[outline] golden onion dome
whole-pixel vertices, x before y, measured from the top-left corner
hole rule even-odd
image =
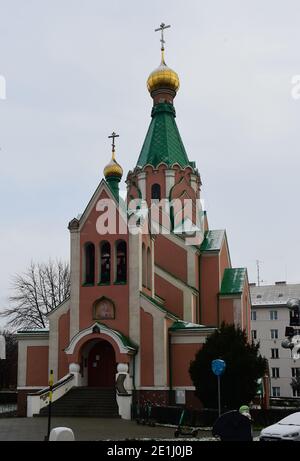
[[[104,174],[105,178],[114,176],[117,177],[121,178],[123,174],[123,170],[122,168],[115,159],[115,156],[113,151],[112,159],[104,169]]]
[[[160,89],[170,89],[176,92],[178,91],[180,84],[179,78],[177,73],[173,70],[167,66],[163,59],[160,66],[151,73],[148,78],[147,83],[147,88],[150,93],[155,90]]]

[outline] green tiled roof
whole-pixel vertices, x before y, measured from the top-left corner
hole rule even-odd
[[[136,166],[141,168],[148,164],[156,167],[162,162],[163,162],[170,166],[177,162],[182,167],[190,165],[184,146],[175,121],[176,114],[173,105],[168,103],[159,103],[154,106],[152,110],[152,119]]]
[[[227,268],[224,272],[221,288],[220,295],[232,294],[238,294],[242,292],[246,276],[246,268]]]
[[[179,320],[175,322],[174,322],[170,328],[169,329],[170,331],[185,330],[200,330],[209,328],[211,328],[206,326],[189,322]]]
[[[225,234],[225,230],[210,230],[205,233],[205,236],[200,248],[201,251],[216,251],[221,249],[222,242]]]
[[[107,325],[100,322],[96,322],[97,325],[99,325],[100,330],[107,330],[111,331],[117,335],[121,341],[124,347],[134,350],[137,350],[138,348],[137,344],[136,344],[129,338],[125,335],[119,331],[112,328]]]

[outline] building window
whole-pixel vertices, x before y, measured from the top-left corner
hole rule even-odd
[[[278,330],[276,329],[272,329],[270,330],[271,332],[271,339],[278,339]]]
[[[278,320],[278,312],[275,310],[271,310],[270,312],[269,310],[270,316],[270,320]]]
[[[280,387],[272,387],[272,397],[280,397]]]
[[[257,330],[251,330],[251,334],[252,340],[256,340],[257,338]]]
[[[272,348],[271,351],[271,358],[274,359],[278,359],[279,357],[279,349],[275,348]]]
[[[142,245],[142,283],[143,287],[146,287],[147,273],[147,258],[146,247],[144,243]]]
[[[272,368],[272,378],[279,378],[279,368]]]
[[[85,244],[84,251],[84,256],[85,260],[84,265],[84,283],[87,284],[94,284],[95,280],[95,248],[94,244],[89,242]]]
[[[127,249],[126,242],[124,241],[118,241],[116,245],[116,282],[119,283],[126,283],[127,279]]]
[[[150,289],[151,289],[152,285],[152,270],[151,257],[151,253],[149,248],[148,247],[147,254],[147,288]]]
[[[101,261],[100,264],[100,283],[110,283],[111,261],[111,247],[109,242],[106,241],[101,243],[100,248]]]
[[[256,311],[251,311],[251,320],[257,321],[255,320],[257,320],[257,316],[256,313],[257,315]]]
[[[294,367],[290,370],[292,370],[292,377],[300,377],[300,368],[298,367]]]
[[[153,199],[160,200],[161,198],[161,188],[159,184],[153,184],[151,188],[151,198]]]
[[[300,390],[292,389],[293,398],[294,397],[300,397]]]

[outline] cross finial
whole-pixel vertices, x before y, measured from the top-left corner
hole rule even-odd
[[[164,37],[164,30],[171,27],[170,25],[165,25],[165,23],[161,23],[159,28],[155,29],[155,33],[157,31],[161,31],[161,40],[160,38],[161,46],[162,58],[162,62],[164,62],[164,46],[165,42]]]
[[[115,138],[120,136],[114,132],[111,132],[113,133],[109,136],[108,137],[108,138],[112,138],[112,154],[114,160],[115,157]]]

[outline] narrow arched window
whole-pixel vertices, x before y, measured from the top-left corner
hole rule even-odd
[[[111,261],[111,247],[109,242],[105,241],[100,244],[100,259],[101,257],[100,266],[100,283],[110,283]]]
[[[146,287],[147,273],[147,262],[146,258],[147,258],[146,252],[146,248],[144,242],[142,245],[142,284],[145,288]]]
[[[160,200],[161,198],[161,189],[160,185],[156,183],[157,184],[153,184],[151,188],[151,198],[154,199]]]
[[[93,243],[86,243],[85,246],[85,273],[84,282],[87,284],[94,284],[95,280],[95,247]]]
[[[150,250],[148,247],[147,254],[147,288],[150,289],[152,288],[152,269],[151,254]]]
[[[116,245],[116,282],[126,282],[127,280],[127,257],[126,242],[124,241],[118,241]]]

